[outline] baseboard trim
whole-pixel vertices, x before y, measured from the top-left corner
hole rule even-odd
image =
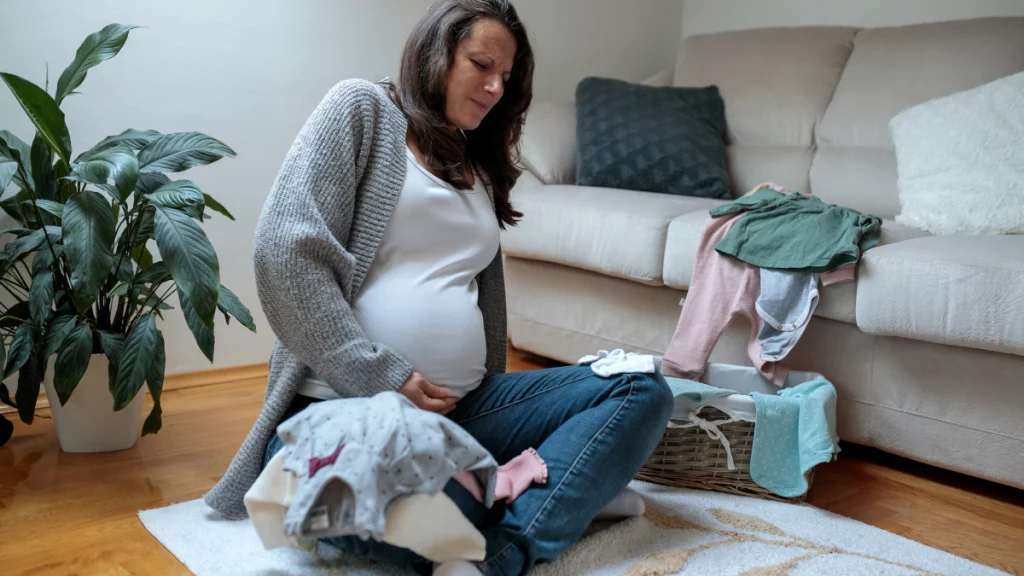
[[[164,382],[163,392],[213,385],[251,379],[265,379],[269,372],[269,366],[266,362],[237,366],[211,369],[167,375]],[[41,392],[36,405],[36,410],[48,408],[49,404],[45,394]],[[0,414],[15,413],[16,409],[0,402]]]
[[[268,376],[269,370],[268,362],[259,363],[174,374],[165,376],[164,391],[185,389],[251,379],[264,379]]]

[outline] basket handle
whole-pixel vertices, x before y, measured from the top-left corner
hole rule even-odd
[[[718,427],[718,425],[735,422],[736,420],[732,418],[724,420],[712,421],[699,417],[695,412],[690,412],[688,416],[688,422],[678,426],[681,428],[698,427],[702,430],[713,440],[718,440],[721,444],[725,451],[727,456],[727,467],[731,472],[736,470],[729,440]]]

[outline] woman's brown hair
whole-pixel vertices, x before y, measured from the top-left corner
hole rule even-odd
[[[397,87],[393,87],[392,96],[408,120],[409,128],[416,138],[428,168],[438,174],[457,189],[470,189],[465,168],[470,166],[480,173],[493,194],[496,214],[500,226],[513,225],[523,215],[513,209],[509,197],[510,190],[522,172],[518,165],[519,143],[525,115],[531,103],[534,59],[525,29],[511,3],[506,0],[437,0],[410,34],[404,48]],[[505,83],[503,96],[488,113],[477,128],[462,134],[451,127],[445,115],[447,76],[459,42],[470,35],[474,24],[482,19],[491,19],[503,24],[515,38],[517,46],[509,80]]]

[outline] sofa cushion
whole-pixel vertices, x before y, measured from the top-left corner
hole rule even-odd
[[[853,49],[828,108],[816,130],[818,149],[810,175],[811,192],[828,202],[839,204],[887,218],[899,212],[894,152],[889,127],[891,118],[905,109],[931,99],[946,96],[1024,70],[1024,17],[992,18],[861,30],[853,40]]]
[[[676,217],[669,224],[665,251],[664,280],[666,286],[682,290],[688,290],[691,280],[701,234],[710,216],[706,210]],[[856,323],[856,312],[857,284],[853,282],[825,286],[820,292],[819,304],[814,315],[852,324]],[[883,224],[879,245],[889,244],[929,235],[928,233],[896,223],[887,219]]]
[[[512,204],[525,215],[517,226],[508,228],[502,235],[503,250],[508,255],[563,264],[653,285],[662,285],[665,239],[670,221],[677,216],[696,211],[705,211],[725,201],[654,193],[603,188],[559,185],[554,186],[524,185],[513,188]]]
[[[730,148],[743,150],[730,150],[730,166],[734,195],[738,196],[763,181],[774,181],[796,190],[807,191],[814,127],[822,118],[850,52],[855,28],[818,27],[814,28],[783,28],[747,30],[690,36],[681,42],[674,76],[675,86],[718,86],[724,100]]]
[[[526,168],[545,184],[570,184],[575,182],[576,156],[576,109],[573,103],[542,102],[535,102],[528,113],[521,139],[521,158]]]
[[[936,236],[916,239],[878,248],[867,253],[861,266],[856,310],[858,328],[872,334],[903,337],[937,343],[1024,355],[1024,236]]]
[[[656,87],[605,78],[587,77],[579,83],[576,90],[577,122],[577,157],[576,184],[665,193],[708,198],[730,198],[730,188],[725,153],[725,129],[724,104],[715,86],[696,88]]]
[[[1024,71],[975,88],[913,107],[894,117],[890,124],[896,149],[901,212],[896,219],[905,224],[927,230],[935,234],[1024,234]]]

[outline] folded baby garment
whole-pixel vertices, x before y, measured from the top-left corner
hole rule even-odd
[[[755,304],[757,312],[764,322],[758,336],[761,347],[761,360],[778,362],[785,358],[796,345],[809,323],[818,304],[819,298],[818,284],[819,280],[817,273],[762,269],[760,273],[760,294]]]
[[[684,420],[688,418],[689,414],[699,411],[702,407],[714,404],[714,400],[736,394],[735,390],[720,388],[692,380],[673,377],[664,377],[674,397],[674,406],[671,418]]]
[[[798,193],[786,193],[775,188],[768,187],[711,210],[711,215],[716,218],[740,212],[744,214],[721,240],[716,241],[715,248],[718,252],[762,268],[784,269],[811,272],[823,272],[858,262],[862,253],[878,244],[882,221],[874,216],[863,214],[855,210],[822,202],[819,198]]]
[[[485,538],[465,517],[454,502],[443,491],[435,494],[418,493],[399,498],[388,507],[386,518],[386,532],[382,541],[398,547],[408,549],[433,562],[443,562],[451,560],[483,560],[487,549]],[[296,476],[282,468],[284,455],[280,450],[269,462],[245,496],[244,503],[258,536],[266,549],[285,547],[302,548],[298,538],[286,535],[283,529],[284,521],[297,487]]]
[[[388,506],[402,496],[419,493],[435,494],[441,491],[452,477],[463,472],[474,472],[483,487],[485,506],[492,507],[498,466],[491,455],[466,431],[444,416],[419,409],[398,392],[388,391],[369,398],[351,398],[318,402],[280,424],[276,430],[283,442],[283,469],[296,475],[297,489],[283,524],[286,535],[322,538],[355,534],[364,539],[382,539],[386,533],[385,517]]]
[[[808,488],[805,473],[818,464],[830,461],[839,451],[839,438],[835,428],[836,392],[832,384],[821,378],[790,388],[784,388],[776,394],[752,393],[756,408],[756,417],[750,469],[751,478],[759,485],[782,497],[792,497],[804,494]]]

